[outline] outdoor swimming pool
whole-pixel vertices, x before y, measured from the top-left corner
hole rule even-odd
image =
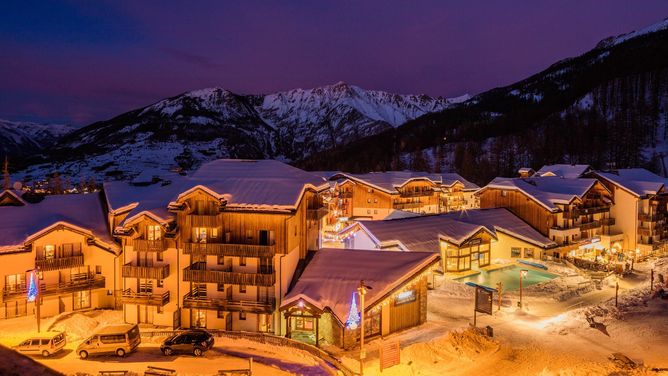
[[[519,289],[520,270],[528,270],[527,276],[523,279],[523,285],[527,286],[551,280],[557,277],[557,275],[550,273],[516,265],[510,266],[490,271],[481,271],[477,274],[457,279],[456,280],[463,283],[470,282],[489,287],[496,288],[497,282],[502,282],[504,291],[510,291]]]

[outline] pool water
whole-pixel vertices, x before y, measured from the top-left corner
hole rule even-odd
[[[527,276],[523,280],[523,287],[551,280],[557,277],[557,275],[550,273],[516,265],[507,267],[498,269],[487,272],[482,270],[477,274],[457,279],[456,280],[463,283],[470,282],[496,289],[498,282],[503,282],[503,291],[511,291],[519,289],[520,270],[528,270]]]

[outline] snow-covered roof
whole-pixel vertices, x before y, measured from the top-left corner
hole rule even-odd
[[[360,221],[359,225],[373,238],[381,243],[389,244],[398,242],[409,251],[439,252],[439,237],[452,243],[460,245],[481,230],[489,232],[493,237],[497,237],[497,232],[501,232],[544,248],[549,248],[557,245],[552,241],[544,236],[525,222],[504,208],[496,208],[492,209],[476,209],[453,212],[438,215],[379,221]]]
[[[25,205],[27,204],[18,193],[10,189],[0,191],[0,201],[2,201],[2,198],[6,196],[11,196],[11,199],[15,202],[20,205]]]
[[[530,198],[549,210],[554,211],[558,210],[557,204],[568,204],[577,198],[581,198],[596,184],[597,180],[587,178],[573,179],[554,176],[537,176],[526,178],[510,178],[498,177],[494,179],[480,191],[490,188],[521,191]]]
[[[584,164],[556,164],[552,165],[546,165],[536,172],[539,176],[555,176],[563,178],[572,179],[576,179],[581,177],[592,168],[588,165]]]
[[[112,248],[117,248],[110,234],[104,209],[99,193],[91,193],[89,194],[75,194],[46,196],[41,202],[22,206],[6,206],[0,207],[0,250],[9,251],[20,248],[27,242],[35,238],[39,234],[58,223],[89,234]]]
[[[317,191],[329,188],[327,181],[321,177],[275,160],[256,160],[222,159],[203,164],[192,176],[171,175],[169,179],[172,183],[167,185],[157,184],[145,186],[138,186],[120,182],[104,183],[109,209],[116,212],[131,208],[125,222],[142,213],[150,212],[164,221],[169,221],[174,217],[167,209],[169,205],[193,190],[202,189],[226,202],[226,207],[259,210],[290,210],[297,206],[305,189],[311,188]]]
[[[658,193],[668,181],[668,179],[659,176],[643,168],[632,168],[628,169],[621,169],[609,172],[596,172],[597,175],[621,188],[626,190],[637,196],[653,195]]]
[[[414,180],[428,180],[437,185],[450,187],[457,183],[461,183],[464,187],[464,190],[477,190],[479,187],[473,183],[469,182],[458,174],[454,173],[440,173],[442,174],[408,171],[389,171],[385,172],[374,172],[363,174],[340,173],[331,176],[331,179],[350,179],[354,181],[358,181],[377,188],[388,193],[397,193],[397,189]]]
[[[347,320],[353,294],[362,280],[370,287],[366,296],[366,309],[373,307],[376,303],[394,290],[410,280],[437,261],[439,255],[425,252],[387,252],[368,250],[321,249],[317,251],[294,286],[286,296],[280,307],[288,306],[302,298],[321,310],[330,309],[342,324]]]

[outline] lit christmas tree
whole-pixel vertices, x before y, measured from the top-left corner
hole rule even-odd
[[[37,288],[34,276],[34,272],[33,271],[30,275],[30,279],[28,289],[28,302],[32,302],[36,300],[37,292]]]
[[[346,323],[346,327],[349,329],[353,329],[353,330],[357,328],[360,322],[360,316],[357,307],[355,299],[355,294],[353,291],[351,304],[349,314]]]

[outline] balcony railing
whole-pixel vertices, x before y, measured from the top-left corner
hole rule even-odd
[[[641,221],[646,222],[656,222],[665,218],[665,215],[662,213],[647,214],[643,213],[639,213],[637,218]]]
[[[155,266],[139,266],[129,263],[122,266],[122,278],[132,278],[155,279],[164,279],[168,277],[170,268],[169,264],[165,265]]]
[[[325,207],[318,207],[320,208],[312,209],[308,209],[307,213],[309,219],[319,220],[326,216],[329,210]]]
[[[429,190],[409,191],[400,191],[399,195],[401,196],[399,197],[415,197],[432,196],[434,192],[434,190],[429,189]]]
[[[410,209],[419,208],[423,205],[422,204],[421,202],[408,202],[404,203],[394,203],[393,206],[394,209],[400,209],[398,210],[406,209]]]
[[[192,243],[188,242],[184,244],[184,254],[194,254],[217,255],[223,256],[246,257],[271,258],[275,255],[275,245],[261,245],[241,244],[219,243]]]
[[[212,298],[195,294],[190,292],[183,297],[183,306],[186,308],[192,308],[209,309],[231,311],[236,312],[240,311],[254,313],[273,313],[275,306],[275,298],[264,298],[258,301],[240,300],[221,298]]]
[[[615,224],[615,218],[602,218],[601,220],[600,218],[601,225],[608,226],[616,225]]]
[[[598,221],[592,221],[590,222],[583,223],[580,225],[580,229],[584,231],[585,230],[590,230],[596,228],[601,227],[601,223]]]
[[[40,289],[39,293],[42,295],[52,295],[64,293],[101,288],[105,288],[105,277],[98,275],[90,274],[83,278],[78,278],[73,280],[50,284],[40,284]],[[27,284],[22,284],[20,285],[9,285],[4,287],[3,292],[3,297],[6,298],[19,296],[27,294]]]
[[[571,209],[573,210],[563,212],[563,215],[565,219],[574,219],[579,218],[579,217],[582,213],[576,209]]]
[[[652,230],[649,228],[647,228],[639,227],[637,233],[639,234],[637,235],[647,236],[651,236],[652,234]]]
[[[205,270],[200,264],[194,264],[183,269],[183,281],[206,283],[217,283],[243,285],[266,286],[274,286],[276,277],[274,273],[268,274],[252,273],[236,272],[232,272],[230,267],[226,267],[218,270]]]
[[[163,251],[167,248],[166,241],[163,239],[155,240],[133,239],[131,242],[134,251],[149,252],[158,252]]]
[[[344,192],[339,192],[338,197],[341,198],[352,198],[353,194],[352,191],[342,191]]]
[[[578,212],[579,211],[581,215],[588,214],[592,214],[608,212],[610,210],[610,206],[606,205],[603,206],[582,207],[578,208]]]
[[[123,291],[121,297],[121,302],[124,304],[135,304],[155,306],[163,306],[169,303],[170,299],[170,291],[160,294],[152,294],[134,292],[132,289],[127,289]]]
[[[218,215],[201,215],[191,214],[186,216],[186,224],[192,227],[200,227],[215,228],[219,227]]]
[[[56,270],[61,269],[65,269],[82,266],[84,266],[83,255],[75,255],[77,256],[65,257],[43,258],[39,258],[35,260],[35,266],[44,271]]]

